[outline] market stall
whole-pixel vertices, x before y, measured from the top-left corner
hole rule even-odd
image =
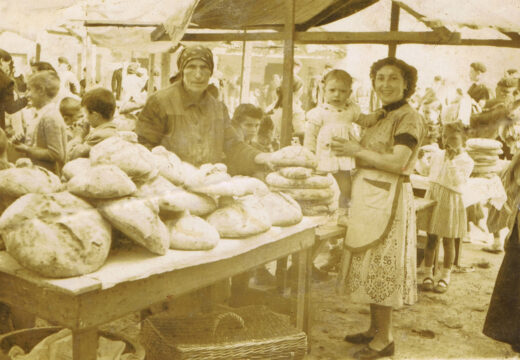
[[[306,218],[300,224],[285,228],[272,228],[269,232],[245,239],[223,239],[211,252],[195,251],[191,252],[170,250],[163,257],[152,257],[143,249],[123,250],[110,256],[106,264],[99,270],[91,274],[64,279],[51,279],[38,276],[22,267],[4,251],[0,252],[0,300],[34,314],[49,321],[72,329],[74,360],[96,360],[97,338],[97,327],[133,312],[142,310],[154,304],[170,300],[175,297],[195,291],[268,262],[293,254],[298,254],[297,299],[293,312],[296,327],[307,332],[310,327],[310,280],[309,273],[311,261],[310,250],[314,242],[314,229],[320,220]]]

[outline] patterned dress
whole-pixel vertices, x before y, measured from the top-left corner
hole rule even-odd
[[[412,304],[417,300],[416,259],[416,222],[412,188],[408,181],[403,181],[401,190],[398,195],[398,204],[388,232],[386,238],[365,250],[353,253],[346,250],[344,256],[338,283],[340,293],[347,293],[352,301],[360,303],[374,304],[398,308],[405,304]],[[417,157],[419,148],[426,131],[422,118],[412,107],[405,103],[396,109],[391,109],[385,118],[366,130],[361,142],[364,148],[381,153],[390,153],[395,143],[395,137],[404,134],[410,135],[417,140],[409,161],[403,169],[403,175],[409,175],[414,167]],[[352,192],[354,198],[357,195],[354,188]],[[363,167],[368,165],[359,162],[359,166]],[[351,212],[356,211],[352,207]]]

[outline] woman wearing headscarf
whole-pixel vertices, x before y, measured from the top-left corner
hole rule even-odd
[[[427,131],[421,117],[406,101],[416,90],[417,70],[403,61],[395,58],[386,58],[373,63],[370,72],[373,88],[381,101],[386,114],[381,120],[366,129],[360,143],[339,138],[333,138],[332,148],[340,156],[351,156],[356,158],[357,171],[353,179],[351,204],[347,232],[344,244],[345,248],[338,284],[340,292],[346,291],[354,302],[370,304],[370,325],[367,331],[346,336],[345,340],[351,343],[367,345],[353,355],[360,359],[373,359],[394,355],[395,347],[392,332],[392,310],[405,304],[412,304],[417,300],[416,277],[416,241],[415,218],[412,189],[409,176],[414,168],[420,145]]]
[[[244,175],[250,175],[257,171],[259,165],[269,163],[269,154],[262,153],[241,141],[232,127],[230,122],[229,115],[222,104],[208,92],[209,81],[214,69],[213,55],[210,49],[203,46],[194,46],[183,49],[177,61],[179,72],[179,80],[167,87],[158,91],[149,97],[139,117],[136,127],[136,132],[141,143],[150,148],[160,145],[175,153],[183,160],[197,166],[206,163],[225,162],[229,167]]]

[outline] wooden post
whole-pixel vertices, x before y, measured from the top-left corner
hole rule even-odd
[[[83,57],[81,52],[80,51],[77,55],[77,62],[76,75],[79,81],[80,79],[81,81],[83,74],[82,70],[83,66],[82,61],[83,63]],[[79,89],[78,90],[79,92]]]
[[[165,52],[161,54],[161,88],[164,88],[169,85],[170,72],[171,60],[171,55],[169,52]]]
[[[40,61],[41,57],[41,44],[39,43],[37,43],[36,46],[35,61],[38,62]]]
[[[251,73],[252,53],[252,43],[245,40],[243,42],[242,67],[241,72],[240,103],[249,102],[250,82]]]
[[[96,54],[95,73],[95,83],[98,84],[101,82],[102,58],[102,54]]]
[[[400,8],[396,3],[392,2],[391,11],[390,27],[390,31],[398,31]],[[397,43],[393,43],[388,46],[388,56],[391,57],[396,57]]]
[[[152,94],[154,90],[154,82],[155,62],[155,55],[156,54],[153,53],[149,54],[148,74],[148,84],[147,89],[148,95]]]
[[[283,97],[283,105],[280,146],[282,147],[290,145],[292,134],[292,108],[293,94],[292,90],[293,86],[294,47],[294,36],[295,14],[295,0],[285,0],[286,6],[286,17],[284,29],[284,52],[283,75],[282,91]]]

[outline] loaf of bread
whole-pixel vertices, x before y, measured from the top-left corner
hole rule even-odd
[[[121,199],[107,201],[99,204],[99,211],[113,226],[124,234],[130,239],[154,253],[160,255],[164,255],[169,247],[169,235],[166,227],[159,217],[159,209],[156,203],[149,200],[130,197]]]
[[[178,185],[182,185],[184,182],[184,173],[183,168],[184,168],[182,160],[175,154],[167,150],[162,146],[158,146],[152,149],[152,153],[154,156],[156,166],[162,176],[174,184]]]
[[[297,167],[316,168],[317,164],[317,160],[315,154],[308,149],[300,145],[292,145],[283,148],[271,154],[271,161],[275,166],[282,167]]]
[[[73,160],[66,163],[62,169],[62,178],[67,181],[76,175],[86,173],[90,167],[90,159],[86,158],[78,158]]]
[[[132,181],[128,175],[115,165],[100,165],[87,168],[87,170],[76,175],[69,180],[67,184],[68,191],[78,196],[93,199],[109,199],[118,198],[131,195],[137,190],[136,186]]]
[[[332,200],[334,196],[334,192],[332,188],[320,189],[291,189],[271,186],[271,191],[281,191],[289,195],[298,202],[303,201],[323,201]]]
[[[218,231],[205,220],[199,217],[191,215],[189,212],[185,212],[178,220],[168,220],[166,223],[170,236],[170,248],[180,250],[209,250],[215,247],[220,239]]]
[[[0,170],[0,196],[8,196],[16,198],[29,193],[38,193],[40,194],[58,192],[64,188],[60,180],[56,175],[45,168],[33,165],[30,161],[25,162],[17,162],[18,167]]]
[[[271,192],[259,198],[261,204],[267,211],[270,217],[273,226],[289,226],[297,224],[301,221],[303,216],[300,205],[288,195],[281,192]]]
[[[23,266],[45,277],[67,277],[81,275],[95,271],[103,265],[108,255],[111,244],[111,228],[109,223],[103,219],[96,209],[83,200],[67,192],[62,192],[51,194],[27,194],[15,201],[0,217],[0,231],[8,253]]]
[[[285,168],[280,168],[278,171],[280,174],[282,176],[289,179],[304,179],[309,178],[312,174],[312,169],[303,167],[283,167]]]
[[[287,178],[281,175],[277,172],[274,172],[267,175],[266,182],[270,185],[279,188],[286,188],[309,189],[324,189],[332,187],[332,181],[329,177],[325,176],[314,175],[304,179],[293,179]]]

